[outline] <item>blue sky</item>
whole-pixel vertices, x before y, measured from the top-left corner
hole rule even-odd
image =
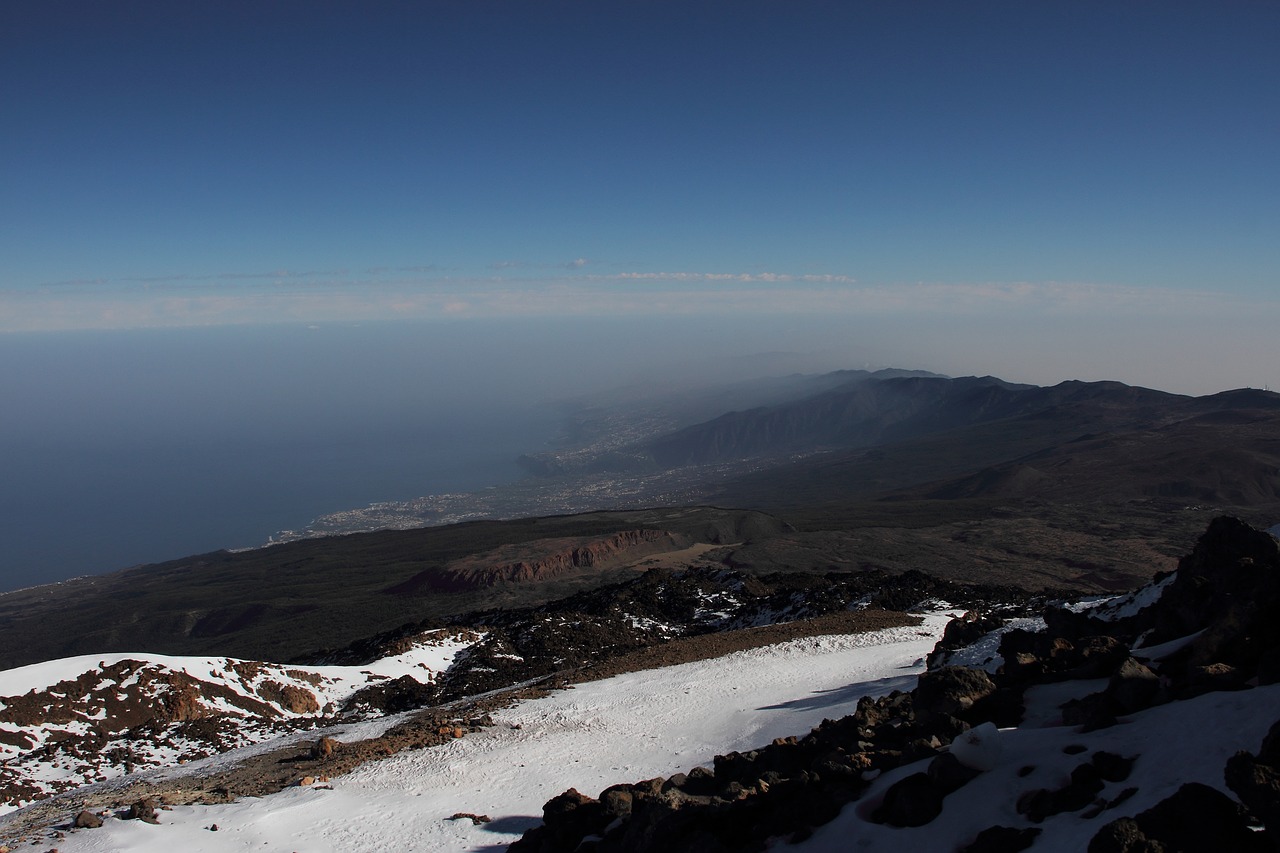
[[[1259,2],[881,2],[588,3],[72,2],[15,0],[0,7],[0,331],[352,319],[598,314],[843,315],[909,324],[917,316],[972,318],[970,337],[995,320],[1088,332],[1125,316],[1177,334],[1207,320],[1248,338],[1242,357],[1266,362],[1280,260],[1280,102],[1280,4]]]

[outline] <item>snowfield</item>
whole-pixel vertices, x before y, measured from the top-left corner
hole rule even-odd
[[[279,721],[332,722],[332,712],[362,687],[407,675],[426,684],[448,669],[457,655],[476,641],[479,635],[438,632],[423,637],[402,653],[362,666],[287,666],[221,657],[181,657],[139,653],[118,653],[77,656],[0,671],[0,784],[18,780],[35,785],[46,794],[69,790],[90,782],[123,777],[128,770],[171,766],[210,754],[210,742],[187,738],[170,725],[165,735],[134,741],[123,730],[110,733],[107,746],[90,752],[75,749],[76,740],[92,738],[101,722],[129,705],[151,706],[175,695],[171,678],[177,674],[194,679],[195,703],[202,713],[221,714],[235,721],[230,732],[220,737],[221,750],[280,739]],[[13,802],[0,802],[0,815],[17,810]],[[114,755],[120,749],[128,749],[127,766]],[[21,712],[15,717],[7,712],[16,707]],[[32,702],[44,710],[31,712]],[[65,747],[50,751],[45,746]]]
[[[1108,822],[1145,811],[1176,792],[1185,782],[1199,782],[1230,794],[1224,783],[1223,767],[1243,743],[1256,750],[1280,709],[1280,684],[1243,691],[1210,693],[1197,698],[1155,707],[1133,716],[1132,721],[1086,734],[1062,725],[1056,705],[1106,685],[1104,681],[1079,681],[1034,688],[1029,693],[1028,719],[1021,727],[999,731],[1000,755],[998,765],[945,798],[942,814],[924,827],[899,828],[873,823],[868,819],[892,783],[926,768],[928,760],[898,767],[878,778],[864,796],[800,845],[775,844],[775,849],[800,853],[901,853],[905,851],[951,851],[972,841],[979,832],[993,825],[1020,827],[1032,825],[1013,808],[1020,792],[1066,784],[1072,770],[1099,749],[1138,759],[1128,780],[1108,784],[1100,796],[1114,799],[1123,789],[1136,788],[1136,793],[1125,802],[1089,820],[1079,812],[1066,812],[1046,818],[1031,850],[1035,853],[1078,853],[1087,849],[1093,836]],[[1066,746],[1085,746],[1086,751],[1072,755],[1063,751]],[[1039,727],[1030,720],[1035,716],[1044,721]],[[1020,769],[1035,768],[1023,776]]]
[[[245,851],[495,851],[503,848],[540,820],[544,802],[571,787],[593,796],[610,785],[671,774],[709,763],[716,754],[759,747],[778,737],[804,734],[823,720],[852,713],[860,697],[910,689],[953,612],[927,613],[923,624],[854,635],[812,637],[692,663],[620,675],[526,702],[493,714],[496,725],[439,747],[396,754],[326,783],[224,805],[177,807],[160,813],[160,826],[109,818],[102,828],[69,832],[57,845],[61,853],[98,852]],[[488,815],[489,824],[449,818],[458,813]]]

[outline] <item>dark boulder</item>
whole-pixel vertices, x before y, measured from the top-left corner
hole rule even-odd
[[[130,806],[121,817],[125,819],[134,819],[153,824],[158,824],[156,805],[154,800],[145,798],[137,801]]]
[[[1197,783],[1186,783],[1172,796],[1132,818],[1123,818],[1105,825],[1092,839],[1088,848],[1089,853],[1130,853],[1162,851],[1179,851],[1183,853],[1260,853],[1273,850],[1271,844],[1259,834],[1249,829],[1247,813],[1238,803],[1216,789]]]
[[[922,674],[914,693],[913,708],[917,714],[926,713],[954,716],[961,716],[973,707],[975,703],[995,692],[996,685],[985,671],[966,667],[950,666]]]
[[[926,773],[917,773],[906,777],[891,785],[885,793],[882,804],[873,812],[872,821],[899,827],[911,827],[922,826],[934,820],[941,812],[946,792],[941,785]]]
[[[981,774],[981,771],[966,766],[950,752],[939,755],[931,761],[927,769],[926,773],[938,786],[946,794],[953,792]]]
[[[1113,676],[1105,692],[1118,714],[1130,714],[1150,707],[1157,699],[1160,689],[1160,681],[1157,675],[1142,663],[1131,657],[1123,662]]]
[[[1239,752],[1228,760],[1225,771],[1225,779],[1228,786],[1240,799],[1266,826],[1269,834],[1280,837],[1280,720],[1271,727],[1256,756],[1244,751]]]
[[[1016,828],[1000,826],[992,826],[980,833],[971,843],[960,849],[957,853],[1020,853],[1030,847],[1042,830],[1038,828]]]
[[[571,789],[553,798],[544,805],[543,824],[528,831],[508,849],[517,853],[540,853],[544,851],[571,850],[576,848],[586,836],[597,834],[605,828],[609,820],[605,807],[601,802]]]

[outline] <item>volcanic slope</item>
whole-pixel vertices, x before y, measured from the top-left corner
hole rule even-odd
[[[302,541],[235,553],[222,551],[0,595],[0,666],[7,667],[72,655],[143,649],[162,654],[228,656],[249,659],[286,661],[321,647],[340,645],[426,617],[445,617],[484,607],[517,607],[560,598],[576,590],[635,576],[633,565],[698,543],[716,545],[760,538],[786,529],[784,523],[763,513],[709,508],[674,508],[472,523],[404,531],[387,531]],[[484,582],[484,577],[502,581],[501,567],[523,563],[545,563],[535,583]],[[411,583],[425,594],[403,594],[400,585]],[[598,566],[594,556],[609,551]]]
[[[528,831],[512,852],[573,850],[588,836],[597,851],[672,849],[764,850],[790,840],[805,850],[926,850],[989,851],[1274,850],[1280,824],[1280,638],[1280,552],[1273,537],[1226,517],[1215,520],[1175,572],[1126,597],[1046,610],[1044,625],[1012,624],[974,613],[950,623],[914,689],[860,702],[852,716],[827,720],[804,736],[717,757],[712,763],[657,781],[615,783],[594,798],[570,789],[545,803],[543,824]]]
[[[866,850],[1121,850],[1128,840],[1183,850],[1268,850],[1280,825],[1280,797],[1269,783],[1280,763],[1278,714],[1280,559],[1274,540],[1232,519],[1219,519],[1171,574],[1132,595],[1046,610],[1047,621],[935,609],[918,626],[793,640],[704,661],[612,676],[491,712],[494,723],[441,746],[403,753],[328,781],[225,805],[179,806],[158,813],[159,826],[108,816],[100,828],[70,831],[56,843],[65,851],[229,850],[262,847],[332,851],[357,849],[494,850],[523,835],[513,850],[574,851],[589,837],[595,850],[720,849],[846,849],[852,839]]]

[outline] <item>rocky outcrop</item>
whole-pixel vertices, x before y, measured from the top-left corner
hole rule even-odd
[[[601,569],[649,555],[688,547],[693,542],[683,535],[652,529],[635,529],[593,539],[550,539],[499,548],[487,553],[420,572],[408,580],[384,590],[389,594],[411,595],[484,589],[507,584],[540,583],[586,569]]]
[[[1174,575],[1133,612],[1050,612],[1047,631],[1007,631],[999,646],[1003,664],[995,673],[949,666],[924,673],[913,691],[860,701],[856,714],[824,723],[804,737],[782,739],[760,750],[715,757],[713,768],[607,789],[596,800],[579,794],[549,803],[543,826],[529,830],[511,851],[546,853],[574,850],[589,836],[594,851],[691,850],[760,850],[771,837],[802,838],[865,793],[869,779],[886,770],[932,756],[926,769],[896,780],[865,813],[871,820],[902,828],[928,824],[943,810],[946,797],[998,762],[999,727],[1019,724],[1024,690],[1031,686],[1076,679],[1108,679],[1104,690],[1063,706],[1063,722],[1086,729],[1112,725],[1121,717],[1134,723],[1145,708],[1215,689],[1236,689],[1277,680],[1273,664],[1280,649],[1280,557],[1273,539],[1231,518],[1215,520]],[[1271,839],[1249,829],[1250,812],[1273,828],[1280,818],[1280,722],[1256,755],[1242,752],[1228,763],[1225,779],[1244,804],[1210,787],[1190,784],[1150,810],[1105,824],[1088,848],[1096,853],[1174,850],[1273,850]],[[1076,765],[1063,785],[1024,791],[1011,806],[1031,825],[1068,811],[1090,820],[1132,798],[1136,787],[1104,794],[1107,784],[1125,782],[1136,757],[1098,751]],[[1035,827],[993,827],[974,838],[966,850],[1022,850],[1036,840]],[[948,629],[937,660],[975,636],[985,617],[971,612]],[[1142,658],[1141,647],[1197,631],[1202,632],[1181,651],[1157,661]]]
[[[0,760],[0,804],[28,801],[111,774],[128,773],[169,761],[174,753],[189,761],[244,743],[251,732],[270,733],[323,713],[315,692],[320,678],[313,673],[257,662],[226,659],[206,664],[210,674],[205,678],[155,662],[126,659],[90,668],[76,677],[16,696],[0,697]],[[50,766],[70,770],[40,782]]]
[[[1179,851],[1183,853],[1220,853],[1228,850],[1240,853],[1262,853],[1275,850],[1274,846],[1260,834],[1249,830],[1246,809],[1222,792],[1200,783],[1183,784],[1175,794],[1150,809],[1130,818],[1122,818],[1105,825],[1090,842],[1088,853],[1159,853],[1163,851]]]
[[[1271,727],[1257,755],[1242,750],[1228,761],[1225,771],[1225,778],[1229,787],[1240,799],[1264,824],[1272,837],[1280,837],[1280,721]]]

